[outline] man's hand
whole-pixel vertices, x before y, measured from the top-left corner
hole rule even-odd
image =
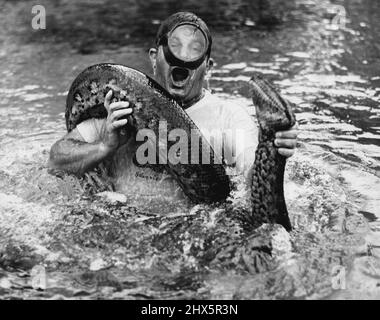
[[[121,137],[120,133],[120,129],[128,123],[128,119],[120,119],[129,115],[133,112],[133,108],[129,108],[129,102],[123,101],[115,102],[110,104],[112,97],[112,90],[110,90],[105,97],[104,105],[108,113],[107,119],[102,128],[101,133],[101,140],[104,147],[107,153],[111,153],[115,151],[121,144],[127,141],[126,137]]]
[[[287,158],[292,156],[295,153],[296,143],[297,145],[298,128],[297,124],[288,130],[276,132],[276,138],[274,142],[278,149],[279,154]]]

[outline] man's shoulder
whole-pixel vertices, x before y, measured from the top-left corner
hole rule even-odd
[[[207,109],[217,110],[215,109],[224,110],[232,110],[241,107],[234,100],[221,97],[215,94],[210,92],[209,90],[205,90],[205,92],[204,97],[195,104],[189,108],[189,111],[197,110],[201,108],[203,109]]]
[[[226,96],[214,94],[207,90],[203,99],[199,103],[199,107],[207,109],[212,109],[216,111],[221,114],[228,116],[233,116],[231,117],[239,116],[246,117],[251,115],[248,109],[248,105],[245,99],[240,99],[237,97],[233,97],[226,95]]]

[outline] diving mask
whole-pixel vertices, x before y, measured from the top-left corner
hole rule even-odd
[[[210,51],[208,39],[205,33],[195,24],[187,22],[178,25],[160,39],[159,44],[163,46],[163,50],[165,58],[169,65],[193,70],[198,68],[203,62]]]

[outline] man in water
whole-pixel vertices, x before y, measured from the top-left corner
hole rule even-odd
[[[235,156],[235,164],[238,172],[247,176],[255,158],[255,152],[258,142],[258,127],[246,109],[242,106],[219,99],[204,88],[205,77],[209,74],[213,64],[211,57],[212,38],[209,29],[203,20],[191,13],[180,12],[171,16],[161,24],[156,37],[156,47],[150,49],[149,54],[155,79],[160,84],[174,97],[180,102],[184,109],[203,134],[217,131],[222,133],[237,131],[244,134],[238,139],[223,139],[217,143],[223,144],[224,151],[238,150]],[[81,123],[52,146],[49,163],[51,168],[81,175],[94,168],[106,160],[113,159],[114,164],[119,167],[117,189],[124,189],[134,193],[139,191],[160,194],[167,190],[168,194],[181,190],[173,179],[166,173],[139,165],[134,158],[137,142],[124,135],[122,129],[128,122],[127,118],[133,111],[128,102],[117,102],[111,103],[112,90],[106,96],[104,104],[108,112],[107,119],[89,119]],[[286,157],[293,155],[296,148],[297,130],[293,128],[286,131],[277,132],[275,143],[280,154]]]

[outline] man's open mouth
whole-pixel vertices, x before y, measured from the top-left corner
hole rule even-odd
[[[190,75],[190,71],[187,69],[178,67],[174,67],[171,72],[171,76],[174,86],[179,87],[183,87],[186,83]]]

